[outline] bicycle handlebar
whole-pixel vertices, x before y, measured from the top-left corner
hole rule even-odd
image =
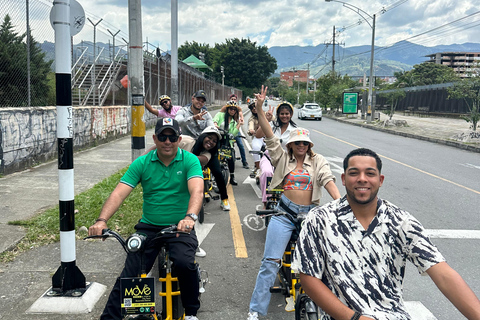
[[[84,240],[88,239],[92,239],[99,238],[105,239],[109,237],[114,237],[122,246],[127,253],[137,252],[142,249],[146,239],[146,235],[142,233],[135,233],[129,236],[126,240],[117,232],[113,230],[109,229],[103,229],[101,235],[93,235],[85,237]],[[157,239],[166,234],[172,234],[181,233],[188,234],[191,232],[180,231],[177,229],[177,225],[174,224],[159,231],[153,240]]]

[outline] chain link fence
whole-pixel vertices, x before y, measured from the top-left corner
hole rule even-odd
[[[50,12],[54,2],[50,0],[0,0],[0,107],[30,107],[55,106],[55,34],[50,22]],[[74,106],[79,105],[107,106],[112,105],[128,105],[128,88],[124,88],[120,81],[127,73],[128,30],[119,30],[108,22],[85,10],[85,24],[82,30],[72,38],[72,100]],[[157,47],[145,42],[144,57],[144,76],[145,97],[151,104],[156,104],[159,97],[164,94],[171,95],[170,62],[170,55],[162,50],[159,58],[156,53]],[[179,61],[178,65],[179,97],[178,104],[184,105],[189,102],[192,93],[203,88],[209,96],[209,103],[223,104],[231,92],[241,96],[241,91],[231,87],[223,86],[212,79],[207,79],[203,73]],[[106,69],[110,80],[101,70]],[[114,63],[116,63],[116,71],[112,72]],[[106,84],[106,90],[99,87]]]

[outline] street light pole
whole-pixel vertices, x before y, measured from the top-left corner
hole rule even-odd
[[[367,116],[367,121],[370,122],[374,119],[374,113],[375,109],[373,103],[373,81],[374,83],[373,74],[374,51],[375,29],[375,24],[376,16],[375,14],[372,16],[363,10],[351,4],[342,1],[336,0],[324,0],[327,2],[335,2],[342,3],[344,7],[345,7],[355,12],[366,21],[369,26],[371,27],[372,31],[371,54],[370,68],[369,85],[367,115],[370,110],[370,117]],[[373,20],[372,24],[366,19],[364,15],[368,17]]]

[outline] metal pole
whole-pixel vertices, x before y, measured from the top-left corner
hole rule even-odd
[[[30,50],[30,36],[29,15],[29,0],[26,0],[26,17],[27,37],[27,88],[27,93],[28,91],[27,97],[28,101],[27,102],[27,106],[30,107],[31,105],[31,81]]]
[[[374,52],[375,29],[375,24],[376,16],[374,13],[373,17],[372,32],[371,56],[370,67],[369,90],[368,103],[368,109],[367,114],[369,110],[370,112],[370,119],[367,118],[367,121],[373,121],[374,119],[375,106],[373,104],[373,85],[374,81],[373,74]]]
[[[116,53],[115,40],[115,36],[121,31],[119,30],[114,34],[108,29],[106,30],[112,35],[113,39],[113,55],[112,62],[114,66],[115,64]],[[112,104],[115,105],[115,90],[113,90],[112,95]],[[112,69],[111,71],[113,71]]]
[[[70,19],[70,0],[61,1],[54,2],[54,19],[53,24],[55,32],[55,53],[56,91],[58,170],[59,206],[60,242],[61,265],[52,277],[52,289],[47,295],[55,296],[64,294],[70,290],[74,290],[81,295],[86,287],[85,277],[76,265],[75,235],[74,193],[73,128],[73,115],[71,81],[71,61],[70,44],[71,40]]]
[[[332,61],[332,73],[334,77],[335,75],[335,26],[333,26],[333,44]]]
[[[93,95],[93,106],[95,106],[96,98],[96,26],[104,19],[100,19],[96,24],[92,22],[90,18],[87,18],[93,26],[94,27],[93,46],[93,65],[92,74],[91,79],[92,77]]]
[[[178,79],[178,0],[171,0],[171,85],[172,93],[171,100],[173,105],[179,105]]]
[[[145,134],[144,109],[144,74],[142,36],[141,1],[142,0],[128,0],[129,31],[129,52],[128,73],[131,89],[131,96],[132,142],[132,161],[139,157],[144,152],[145,146]]]

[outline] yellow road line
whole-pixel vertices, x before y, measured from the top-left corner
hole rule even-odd
[[[233,239],[236,257],[239,258],[248,258],[247,250],[241,224],[235,199],[233,192],[232,186],[229,184],[227,187],[227,191],[230,208],[230,213],[229,211]]]
[[[396,163],[417,171],[435,178],[454,185],[477,194],[480,194],[480,191],[475,190],[457,183],[428,172],[412,166],[401,162],[380,154],[377,154],[381,157]],[[352,146],[356,148],[360,148],[360,147],[353,144],[324,133],[314,129],[311,131],[314,131],[325,136],[341,142]]]

